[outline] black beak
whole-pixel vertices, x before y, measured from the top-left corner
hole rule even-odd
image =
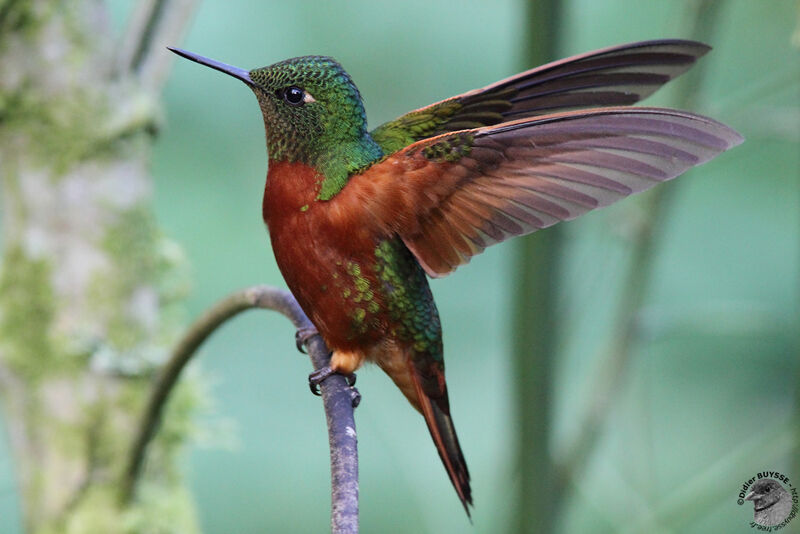
[[[229,65],[177,48],[167,47],[167,48],[178,55],[195,62],[227,74],[242,81],[251,86],[254,85],[248,71]]]

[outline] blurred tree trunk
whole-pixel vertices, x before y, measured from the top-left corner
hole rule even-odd
[[[145,1],[136,6],[127,36],[117,49],[103,2],[0,0],[0,176],[4,251],[0,268],[0,395],[17,470],[26,533],[196,532],[193,506],[177,466],[176,452],[187,436],[193,397],[191,384],[175,397],[154,451],[137,501],[124,509],[118,505],[117,486],[131,438],[155,366],[174,337],[176,302],[184,291],[180,250],[161,236],[152,211],[149,163],[158,114],[156,97],[168,65],[153,45],[159,37],[177,39],[191,8],[191,2]]]
[[[511,531],[516,533],[553,532],[559,508],[552,494],[553,466],[550,453],[552,406],[553,363],[556,349],[556,298],[558,283],[558,264],[561,251],[562,233],[560,225],[525,237],[518,241],[513,277],[517,281],[513,299],[513,367],[515,394],[516,459],[515,464],[516,483],[515,515],[511,523]],[[559,0],[540,0],[527,3],[527,37],[522,68],[527,69],[555,60],[559,28]]]

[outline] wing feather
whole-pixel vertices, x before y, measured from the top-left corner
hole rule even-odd
[[[372,136],[387,156],[414,142],[449,132],[493,125],[517,119],[562,111],[594,107],[630,105],[647,97],[664,84],[688,70],[698,59],[709,51],[710,47],[699,42],[682,40],[657,40],[625,44],[571,57],[529,70],[480,89],[474,90],[421,108],[379,126],[372,132]]]
[[[382,235],[399,235],[430,276],[444,276],[494,243],[569,220],[670,179],[740,143],[743,139],[733,130],[713,120],[687,112],[655,108],[602,108],[549,115],[437,136],[413,144],[354,177],[336,198],[361,207]]]

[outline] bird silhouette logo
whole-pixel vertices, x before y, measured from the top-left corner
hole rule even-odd
[[[754,508],[754,523],[766,527],[771,527],[779,525],[787,519],[792,511],[793,505],[793,497],[780,482],[772,478],[763,478],[754,483],[750,492],[743,499],[747,501],[752,501]]]

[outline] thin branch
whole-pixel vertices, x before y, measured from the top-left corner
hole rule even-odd
[[[181,40],[198,0],[139,0],[129,20],[128,27],[120,43],[116,64],[118,74],[134,73],[142,84],[152,90],[159,90],[166,78],[173,56],[165,52],[165,46],[174,44]]]
[[[188,330],[173,351],[169,360],[163,367],[154,386],[130,452],[122,483],[121,498],[124,504],[132,500],[141,472],[146,450],[158,427],[166,402],[182,371],[204,341],[227,320],[246,310],[260,308],[276,311],[289,318],[297,329],[310,329],[314,327],[289,291],[265,286],[256,286],[233,293],[220,301],[202,315]],[[335,373],[321,384],[321,389],[328,427],[331,460],[332,502],[331,524],[333,534],[358,533],[358,478],[357,445],[353,408],[352,391],[344,377]],[[329,351],[320,335],[315,335],[306,341],[313,368],[319,369],[329,365]]]
[[[116,72],[123,75],[131,71],[135,70],[135,61],[134,59],[137,55],[137,51],[141,49],[141,43],[144,35],[148,33],[147,28],[152,25],[150,22],[157,11],[155,5],[159,0],[139,0],[133,8],[131,13],[128,18],[126,29],[119,43],[116,58]]]
[[[554,492],[561,498],[570,482],[583,471],[609,415],[617,394],[621,391],[625,372],[632,359],[633,346],[637,336],[638,322],[637,318],[650,284],[656,252],[659,246],[664,222],[667,217],[680,180],[659,186],[646,197],[648,204],[644,211],[645,216],[638,228],[632,244],[632,255],[615,322],[615,334],[603,357],[580,426],[580,433],[557,462]],[[700,0],[694,4],[690,17],[692,29],[689,33],[696,40],[705,41],[711,33],[722,2],[718,0]],[[700,64],[680,79],[680,91],[674,102],[678,108],[691,108],[697,95],[705,70]]]
[[[322,383],[321,391],[327,421],[330,453],[332,494],[331,525],[331,534],[357,534],[359,529],[358,516],[358,456],[353,404],[352,389],[342,375],[333,374]],[[320,369],[329,365],[330,353],[321,337],[316,335],[306,343],[314,369]]]

